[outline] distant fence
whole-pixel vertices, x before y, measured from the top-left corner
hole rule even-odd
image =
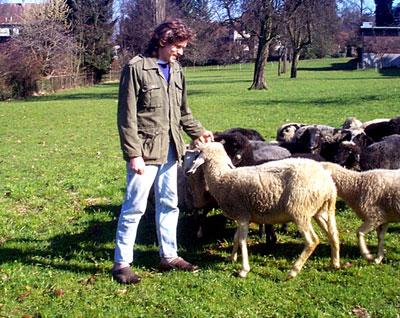
[[[61,90],[94,85],[95,83],[93,75],[80,74],[82,75],[67,75],[55,76],[48,78],[42,79],[37,82],[38,92],[41,93],[46,93],[59,91]],[[233,70],[246,71],[253,71],[253,64],[247,63],[249,64],[234,64],[222,65],[200,66],[188,66],[184,67],[185,71],[189,73],[199,71],[217,71],[217,72]],[[120,70],[113,70],[108,73],[103,75],[102,79],[102,83],[108,82],[119,81],[120,77]],[[272,61],[268,63],[274,64]]]
[[[38,93],[50,92],[55,92],[61,90],[94,85],[95,83],[93,74],[82,74],[80,75],[67,75],[55,76],[39,80],[37,83]],[[102,82],[119,81],[120,71],[112,71],[104,75],[103,74]]]

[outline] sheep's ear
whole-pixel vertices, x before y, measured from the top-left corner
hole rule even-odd
[[[201,165],[205,162],[205,158],[203,153],[199,153],[201,154],[193,161],[193,164],[190,169],[186,171],[186,174],[189,175],[193,175]]]

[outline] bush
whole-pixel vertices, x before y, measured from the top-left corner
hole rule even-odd
[[[7,50],[3,49],[0,51],[5,52],[0,57],[0,71],[1,69],[0,84],[1,89],[0,98],[2,99],[15,98],[23,98],[31,96],[37,91],[36,82],[41,78],[41,64],[36,59],[32,52],[21,46],[16,45],[13,40],[3,44],[3,46],[7,46]]]

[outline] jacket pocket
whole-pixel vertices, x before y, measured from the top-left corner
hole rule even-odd
[[[160,131],[149,132],[139,131],[138,134],[141,139],[142,143],[142,154],[144,159],[156,160],[161,158],[162,146],[162,135]]]
[[[148,111],[154,111],[156,107],[157,108],[158,108],[162,106],[162,92],[161,87],[159,84],[156,83],[152,84],[148,84],[144,86],[141,90],[141,91],[143,95],[143,107]]]
[[[183,88],[182,84],[177,82],[175,82],[176,94],[176,98],[178,107],[180,107],[182,104]]]

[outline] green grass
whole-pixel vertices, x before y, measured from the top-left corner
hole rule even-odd
[[[112,265],[114,232],[124,190],[125,174],[116,127],[117,83],[111,83],[27,100],[0,103],[0,317],[141,317],[357,317],[366,312],[372,317],[398,317],[400,313],[400,271],[399,224],[391,225],[385,239],[386,257],[383,265],[370,265],[362,259],[357,246],[355,230],[361,223],[342,202],[338,202],[338,224],[340,232],[342,263],[350,262],[353,266],[339,271],[329,269],[329,248],[325,238],[297,278],[286,283],[283,279],[301,250],[303,242],[296,234],[295,227],[290,225],[289,234],[280,234],[278,246],[272,251],[258,238],[255,226],[250,232],[249,245],[251,271],[246,279],[238,279],[233,273],[241,266],[224,261],[231,251],[234,227],[230,221],[226,225],[217,211],[207,219],[211,225],[202,241],[195,239],[192,216],[182,213],[179,229],[180,255],[202,266],[202,271],[195,274],[176,272],[161,274],[156,271],[158,256],[152,215],[145,216],[139,229],[135,268],[144,279],[138,286],[122,286],[112,281],[109,272]],[[348,116],[355,116],[362,120],[400,115],[400,70],[389,70],[379,73],[374,70],[361,71],[351,70],[347,59],[301,61],[297,80],[289,79],[287,74],[278,78],[275,63],[267,68],[268,91],[248,91],[252,76],[252,65],[187,69],[190,105],[195,115],[209,130],[220,131],[230,127],[245,127],[257,129],[268,139],[273,139],[278,126],[286,122],[320,123],[339,127]],[[376,252],[376,235],[370,235],[369,242]]]

